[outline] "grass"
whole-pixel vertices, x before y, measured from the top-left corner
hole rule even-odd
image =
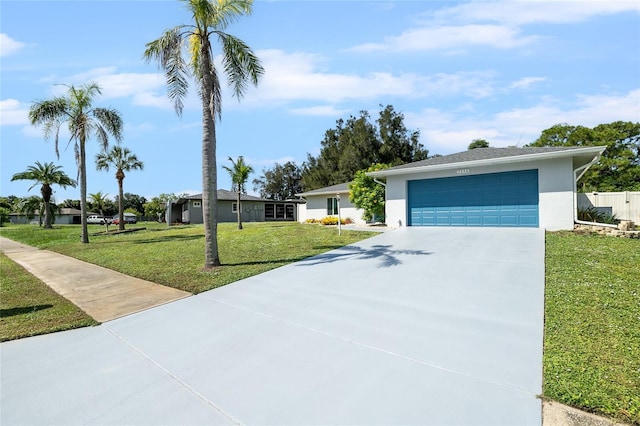
[[[95,235],[90,238],[90,244],[80,244],[80,228],[76,225],[57,226],[52,230],[42,229],[36,226],[20,225],[0,228],[1,235],[33,246],[57,252],[133,276],[193,293],[198,293],[217,287],[370,237],[376,233],[344,230],[339,237],[335,228],[287,222],[277,223],[246,223],[243,230],[238,230],[235,223],[219,223],[218,242],[222,267],[203,272],[204,258],[204,229],[202,225],[168,227],[164,224],[146,223],[128,227],[146,227],[146,230],[118,235]],[[95,233],[105,230],[103,226],[93,224],[88,232]]]
[[[593,412],[603,414],[628,423],[640,424],[640,242],[636,240],[601,236],[586,236],[567,233],[547,233],[546,252],[546,287],[544,365],[544,397]]]
[[[0,341],[4,341],[98,324],[94,320],[73,304],[55,292],[46,285],[4,255],[0,254],[0,326]]]

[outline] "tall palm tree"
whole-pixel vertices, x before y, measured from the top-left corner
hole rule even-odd
[[[87,187],[86,176],[86,153],[85,148],[86,142],[91,136],[95,136],[105,151],[109,146],[109,133],[119,142],[122,137],[122,118],[117,110],[109,108],[92,107],[94,97],[101,93],[101,89],[96,83],[89,83],[79,87],[69,86],[67,96],[57,96],[51,99],[35,102],[29,110],[29,118],[32,125],[43,124],[46,138],[55,133],[55,152],[59,159],[58,143],[60,127],[66,122],[70,133],[70,140],[75,142],[74,148],[78,170],[80,189],[82,235],[81,239],[82,243],[88,243],[87,213],[86,202]]]
[[[76,181],[71,178],[62,171],[62,167],[50,162],[42,164],[37,160],[34,166],[28,166],[26,171],[14,174],[11,181],[20,180],[31,180],[36,182],[28,189],[30,190],[37,185],[41,184],[40,190],[44,204],[44,228],[52,228],[51,208],[50,203],[53,191],[51,185],[58,185],[65,189],[67,186],[76,187]]]
[[[205,235],[205,269],[209,269],[220,265],[217,240],[217,186],[216,153],[216,119],[221,118],[221,86],[214,60],[212,36],[220,42],[221,50],[222,66],[235,95],[238,99],[244,94],[248,81],[257,86],[259,78],[264,72],[259,60],[250,47],[241,40],[225,32],[226,28],[239,17],[250,14],[253,0],[182,0],[191,14],[193,21],[188,25],[179,25],[166,31],[157,39],[147,44],[144,56],[147,61],[157,60],[165,73],[169,97],[173,102],[177,114],[182,115],[183,101],[187,94],[189,74],[195,78],[202,105],[203,121],[202,148],[203,216]]]
[[[113,146],[109,152],[103,151],[96,156],[96,161],[97,169],[108,171],[111,166],[117,170],[115,176],[118,183],[118,215],[119,219],[118,224],[119,230],[125,230],[124,215],[124,202],[123,181],[125,177],[125,171],[138,170],[142,170],[144,166],[143,162],[139,161],[136,156],[127,148],[119,146]]]
[[[227,159],[232,163],[232,167],[223,166],[223,168],[229,172],[232,182],[232,191],[237,191],[237,217],[238,229],[243,229],[241,219],[241,194],[246,192],[245,186],[250,174],[254,172],[253,168],[245,163],[243,156],[239,156],[236,162],[230,157]]]

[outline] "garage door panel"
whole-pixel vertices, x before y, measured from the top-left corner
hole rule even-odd
[[[413,181],[408,181],[408,195],[409,225],[428,226],[517,226],[538,227],[538,170],[522,171]]]

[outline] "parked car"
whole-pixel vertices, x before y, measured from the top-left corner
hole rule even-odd
[[[112,220],[109,218],[103,216],[97,215],[91,215],[87,217],[87,223],[90,224],[101,224],[99,225],[111,224]]]
[[[124,223],[127,224],[133,224],[137,223],[137,218],[135,214],[129,213],[124,213]],[[115,224],[116,226],[119,222],[119,216],[115,215],[113,218],[111,223]]]

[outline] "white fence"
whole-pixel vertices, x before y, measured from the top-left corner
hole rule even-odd
[[[577,193],[578,208],[582,208],[595,207],[600,209],[609,211],[620,219],[627,220],[631,220],[638,224],[640,221],[640,192],[625,192],[607,192]]]

